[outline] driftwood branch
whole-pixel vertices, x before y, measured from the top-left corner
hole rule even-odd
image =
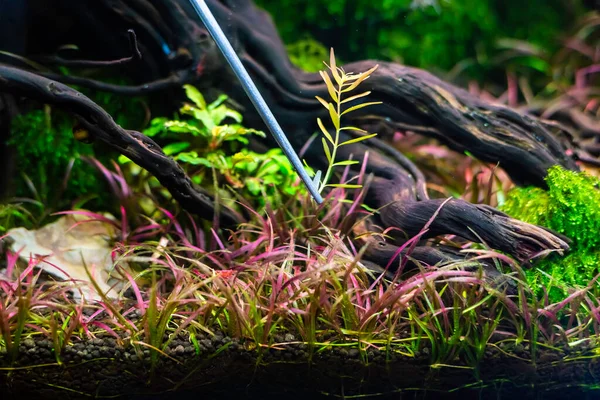
[[[0,65],[0,92],[7,92],[15,95],[28,97],[54,106],[75,114],[84,128],[88,130],[94,139],[102,141],[113,149],[129,158],[138,165],[152,173],[180,204],[185,209],[192,213],[208,219],[214,218],[214,204],[210,196],[200,188],[195,187],[183,170],[174,160],[165,155],[160,147],[153,140],[138,132],[124,129],[115,123],[111,116],[91,100],[79,92],[63,84],[20,69]],[[224,224],[231,225],[241,222],[241,217],[228,209],[222,209],[220,217]]]
[[[142,59],[142,55],[139,49],[136,35],[134,30],[131,29],[127,31],[132,55],[131,56],[113,60],[101,61],[103,60],[78,60],[68,59],[58,56],[42,56],[35,58],[35,61],[45,64],[79,68],[102,67],[110,67],[122,65],[134,61],[139,61]]]
[[[483,161],[497,163],[519,184],[543,186],[547,169],[556,163],[570,169],[577,169],[573,156],[581,153],[572,142],[570,131],[538,118],[506,107],[485,102],[463,90],[447,83],[425,71],[396,64],[371,61],[360,61],[343,66],[347,71],[366,71],[377,63],[381,66],[364,85],[364,89],[373,91],[371,99],[384,103],[354,114],[352,123],[358,125],[375,120],[383,127],[382,133],[409,129],[437,139],[458,152],[468,151]],[[144,55],[148,63],[166,69],[166,73],[134,86],[111,85],[85,78],[47,74],[48,78],[70,84],[127,95],[135,95],[172,88],[190,82],[222,89],[248,110],[253,109],[244,92],[229,73],[227,65],[207,36],[206,31],[187,2],[182,0],[165,0],[154,4],[131,0],[110,1],[100,0],[93,2],[80,1],[73,12],[88,18],[91,13],[105,14],[125,21],[144,33],[140,47],[154,50]],[[208,5],[221,23],[238,53],[285,130],[299,148],[316,129],[315,118],[325,116],[326,112],[315,99],[316,95],[327,97],[326,88],[319,75],[302,72],[290,63],[284,45],[280,40],[270,16],[257,8],[249,1],[226,1],[208,0]],[[261,125],[263,121],[254,113],[248,111],[246,118],[251,125]],[[184,64],[173,62],[183,53]],[[62,0],[66,5],[74,3]]]

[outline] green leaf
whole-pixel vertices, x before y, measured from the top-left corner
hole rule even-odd
[[[260,137],[265,138],[266,138],[266,134],[262,131],[253,129],[245,128],[241,128],[244,132],[246,134],[253,134]]]
[[[302,161],[304,165],[304,167],[307,173],[311,178],[315,176],[315,172],[314,169],[307,164],[306,160],[303,159]]]
[[[195,136],[206,136],[206,134],[202,131],[196,127],[190,124],[183,121],[169,121],[165,123],[165,126],[169,131],[179,133],[189,133]]]
[[[208,109],[209,111],[214,109],[224,103],[229,98],[227,95],[223,94],[221,94],[215,101],[208,105]]]
[[[374,137],[378,135],[376,134],[372,134],[368,135],[362,136],[355,138],[351,139],[340,144],[340,146],[360,142]]]
[[[337,84],[340,85],[342,84],[342,78],[340,74],[339,73],[336,63],[336,61],[333,48],[330,48],[330,63],[329,67],[331,70],[333,76],[336,81]]]
[[[340,104],[343,104],[366,96],[372,93],[370,92],[372,91],[368,91],[357,95],[352,96],[343,100]]]
[[[362,133],[367,133],[367,131],[359,128],[357,127],[351,126],[347,126],[349,127],[344,127],[340,128],[340,131],[344,131],[349,130],[356,131]]]
[[[227,117],[228,110],[226,106],[224,105],[220,105],[222,106],[217,107],[209,112],[210,117],[214,125],[220,125],[223,120]]]
[[[118,163],[123,164],[125,164],[131,162],[131,160],[127,157],[123,155],[119,155],[118,159]]]
[[[194,86],[187,84],[183,86],[185,90],[186,94],[187,97],[196,104],[197,107],[203,110],[206,109],[206,102],[203,96]]]
[[[175,142],[177,143],[172,143],[167,145],[163,148],[163,152],[168,156],[173,155],[182,151],[190,147],[190,143],[186,142]]]
[[[365,72],[356,75],[351,78],[351,79],[356,80],[350,86],[342,90],[342,92],[349,92],[353,90],[362,82],[366,79],[377,69],[379,65],[375,65],[374,67]]]
[[[255,158],[250,154],[242,152],[238,152],[232,156],[232,159],[233,165],[241,164],[242,162],[246,162],[246,163],[255,161]]]
[[[202,110],[196,107],[189,105],[184,105],[180,110],[182,114],[190,115],[195,119],[201,122],[204,127],[208,130],[210,130],[217,124],[215,124],[211,115],[208,110]]]
[[[203,165],[207,167],[211,168],[215,165],[207,159],[202,157],[198,157],[197,153],[193,151],[187,152],[178,154],[175,158],[175,160],[180,161],[187,164],[194,165]]]
[[[156,135],[165,131],[165,125],[168,120],[167,118],[162,117],[160,118],[156,118],[152,119],[151,123],[149,128],[145,129],[143,132],[146,136],[151,137],[156,136]]]
[[[318,96],[315,96],[318,101],[327,109],[329,108],[328,104],[329,103],[325,101],[325,100]]]
[[[234,120],[238,123],[241,123],[243,119],[241,114],[238,112],[234,110],[230,109],[226,109],[226,117]]]
[[[245,185],[249,192],[254,195],[256,196],[260,194],[261,190],[261,185],[259,180],[255,178],[249,178],[245,180]]]
[[[331,154],[326,141],[325,138],[322,138],[322,142],[325,154],[329,163],[331,164],[332,163],[332,159]]]

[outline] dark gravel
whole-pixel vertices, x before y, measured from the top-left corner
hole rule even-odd
[[[114,398],[147,400],[162,399],[275,399],[279,400],[344,398],[361,395],[361,399],[485,399],[489,398],[526,399],[599,399],[600,392],[585,388],[595,384],[600,376],[600,363],[588,358],[567,362],[563,361],[567,355],[593,355],[593,348],[565,349],[558,352],[538,351],[536,364],[521,360],[531,358],[531,349],[520,345],[488,350],[477,373],[459,360],[451,361],[453,367],[430,368],[429,349],[425,348],[413,358],[374,350],[361,353],[357,349],[338,347],[312,354],[307,344],[282,344],[261,351],[222,334],[211,336],[197,337],[197,347],[184,335],[173,339],[165,352],[169,357],[160,354],[153,368],[151,350],[143,346],[133,346],[109,336],[100,336],[94,339],[67,345],[60,355],[61,366],[57,364],[52,342],[46,339],[29,338],[22,341],[16,362],[11,365],[8,354],[0,354],[0,396],[1,400],[20,399],[57,399]],[[289,334],[280,338],[280,342],[292,342],[295,338]]]

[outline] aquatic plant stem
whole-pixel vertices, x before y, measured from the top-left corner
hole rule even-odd
[[[279,145],[317,203],[321,204],[323,201],[318,189],[312,181],[309,176],[273,114],[268,106],[228,40],[204,0],[189,0],[198,14],[240,82],[244,90]]]
[[[319,192],[322,192],[328,183],[334,167],[337,154],[337,150],[339,146],[340,132],[340,128],[336,128],[335,137],[331,154],[331,161],[328,165],[327,170],[321,184],[319,188]],[[340,122],[339,123],[341,127],[341,104],[342,88],[340,84],[336,90],[337,102],[336,100],[337,114],[339,117]]]

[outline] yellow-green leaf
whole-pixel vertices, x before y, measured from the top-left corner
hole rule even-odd
[[[351,184],[327,184],[326,186],[330,187],[334,187],[352,189],[361,188],[362,186],[363,185]]]
[[[314,172],[313,168],[308,165],[305,159],[302,160],[305,169],[307,173],[311,178],[315,176],[315,172]]]
[[[207,106],[205,100],[203,96],[198,90],[197,88],[191,85],[187,84],[183,86],[185,90],[186,94],[187,97],[194,102],[197,107],[203,110],[205,110]]]
[[[318,101],[327,109],[329,108],[328,106],[328,102],[325,101],[325,100],[318,96],[315,96]]]
[[[322,132],[325,136],[331,143],[331,144],[335,145],[333,138],[331,136],[327,130],[324,126],[321,119],[319,118],[317,118],[318,125]]]
[[[366,79],[377,69],[379,65],[377,65],[365,72],[359,74],[351,78],[355,80],[348,88],[342,90],[342,92],[348,92],[353,90],[362,82]]]
[[[349,127],[344,127],[340,128],[340,131],[350,130],[355,131],[362,133],[369,133],[365,130],[361,129],[357,127],[351,126],[347,126]]]
[[[359,164],[359,161],[353,160],[344,160],[346,161],[342,161],[334,163],[333,166],[341,166],[354,165]]]
[[[338,115],[335,109],[334,108],[333,104],[330,103],[329,106],[329,110],[330,116],[336,130],[339,130],[340,128],[340,120]]]
[[[322,143],[324,150],[326,156],[328,161],[331,165],[332,162],[332,159],[330,149],[329,150],[326,140],[325,142],[325,138],[322,138]]]
[[[349,108],[342,112],[341,115],[343,115],[356,110],[369,106],[374,105],[381,104],[383,103],[379,101],[377,102],[372,102],[362,103]]]
[[[338,85],[342,85],[342,79],[338,72],[333,48],[330,48],[330,64],[329,66],[332,72],[332,74],[334,78]]]
[[[355,138],[351,139],[340,144],[340,146],[360,142],[374,137],[378,135],[376,134],[372,134],[368,135],[362,136]]]
[[[336,94],[335,88],[328,74],[324,71],[319,72],[326,85],[330,96],[334,102],[338,102],[338,98]]]
[[[369,91],[356,95],[350,97],[341,101],[341,104],[343,104],[357,99],[368,95],[371,94],[371,91]]]

